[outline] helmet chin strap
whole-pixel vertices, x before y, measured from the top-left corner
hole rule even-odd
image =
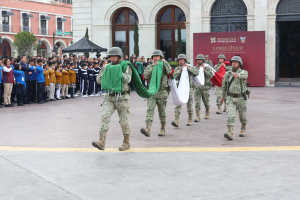
[[[112,62],[113,66],[114,65],[118,64],[121,58],[120,57],[119,55],[118,57],[118,61],[116,62]]]

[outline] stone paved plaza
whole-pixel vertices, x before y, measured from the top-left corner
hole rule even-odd
[[[300,88],[251,88],[251,93],[248,105],[248,118],[247,135],[244,139],[238,137],[240,126],[238,119],[234,131],[234,141],[228,141],[222,136],[226,131],[226,113],[216,115],[215,94],[212,88],[210,102],[211,106],[210,119],[204,121],[204,110],[201,110],[201,122],[195,123],[190,127],[186,127],[187,117],[186,106],[183,105],[179,128],[175,128],[170,124],[174,118],[174,106],[169,98],[167,109],[167,116],[166,137],[157,137],[160,126],[157,111],[153,122],[151,138],[147,138],[138,131],[145,126],[146,102],[134,92],[131,95],[130,121],[131,129],[131,150],[127,152],[118,152],[118,148],[122,143],[123,138],[116,113],[112,117],[110,129],[107,136],[106,150],[102,152],[92,147],[91,142],[98,139],[98,134],[102,101],[103,97],[78,98],[70,100],[52,102],[41,105],[27,105],[23,107],[4,108],[0,109],[1,136],[0,143],[0,199],[153,199],[222,199],[226,200],[249,199],[299,199],[300,191],[300,141],[299,108]]]

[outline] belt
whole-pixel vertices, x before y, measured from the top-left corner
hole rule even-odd
[[[115,96],[120,94],[123,95],[130,94],[130,91],[124,91],[126,92],[116,93],[109,93],[110,96]]]
[[[243,97],[243,94],[228,94],[228,96],[230,96],[234,98],[238,98]]]

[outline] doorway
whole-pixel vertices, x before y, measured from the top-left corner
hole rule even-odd
[[[278,21],[277,24],[277,73],[276,75],[277,81],[295,81],[300,82],[300,67],[299,63],[300,59],[300,21]]]

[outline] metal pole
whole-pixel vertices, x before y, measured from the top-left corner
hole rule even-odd
[[[53,32],[53,52],[55,52],[55,32]]]

